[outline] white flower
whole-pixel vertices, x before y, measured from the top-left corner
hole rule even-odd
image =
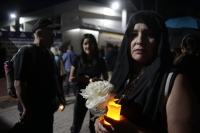
[[[87,99],[86,103],[86,107],[89,109],[98,110],[104,110],[106,107],[109,101],[114,100],[114,95],[109,93],[113,90],[114,86],[112,84],[107,81],[95,81],[97,82],[92,82],[87,85],[89,86],[86,86],[86,89],[81,89],[81,92],[83,93],[79,93],[83,96],[83,98]]]

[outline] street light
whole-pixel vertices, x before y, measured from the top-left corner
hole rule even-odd
[[[16,18],[16,15],[14,14],[10,14],[11,19],[12,18]]]
[[[115,2],[111,5],[112,9],[117,10],[119,7],[119,3],[117,2]]]

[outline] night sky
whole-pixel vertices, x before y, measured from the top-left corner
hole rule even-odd
[[[33,11],[43,8],[47,7],[64,2],[68,1],[70,0],[1,0],[0,3],[0,20],[8,19],[10,18],[9,14],[12,13],[16,12],[17,9],[20,13],[21,14],[23,14]]]
[[[158,13],[162,15],[163,16],[165,20],[169,18],[184,16],[193,16],[199,18],[200,18],[200,0],[157,0],[158,2]],[[24,14],[33,11],[50,6],[64,2],[68,1],[70,0],[1,0],[0,3],[0,21],[5,19],[9,19],[10,18],[9,14],[18,10],[20,14]],[[147,10],[151,10],[155,2],[155,0],[143,0],[144,2],[144,9]],[[130,0],[137,8],[138,6],[138,10],[141,10],[141,0]],[[115,1],[113,0],[88,0],[90,1],[99,2],[97,3],[107,4],[108,2]],[[124,0],[119,0],[122,1]]]

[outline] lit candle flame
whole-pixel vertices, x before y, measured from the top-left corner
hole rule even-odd
[[[115,120],[119,121],[120,119],[121,105],[117,104],[114,102],[109,102],[107,108],[108,106],[108,109],[107,116]],[[112,125],[111,124],[107,122],[104,120],[104,124],[108,125]]]
[[[64,107],[61,103],[61,106],[60,104],[58,109],[61,111],[65,110],[64,109]]]

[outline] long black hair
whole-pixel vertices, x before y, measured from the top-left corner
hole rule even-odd
[[[84,34],[82,37],[80,45],[81,49],[81,62],[80,62],[82,66],[85,66],[87,61],[87,55],[84,50],[83,48],[83,44],[84,40],[88,38],[89,39],[91,39],[89,40],[93,43],[94,49],[94,50],[92,54],[93,59],[94,59],[92,64],[93,68],[97,63],[98,58],[99,60],[99,54],[98,45],[96,40],[94,36],[95,35],[89,34]]]
[[[186,36],[185,36],[182,41],[182,45],[181,43],[182,47],[186,48],[185,49],[185,51],[181,54],[174,60],[174,64],[176,65],[180,63],[183,59],[185,57],[189,55],[195,54],[197,55],[199,47],[199,40],[197,36],[191,34]]]

